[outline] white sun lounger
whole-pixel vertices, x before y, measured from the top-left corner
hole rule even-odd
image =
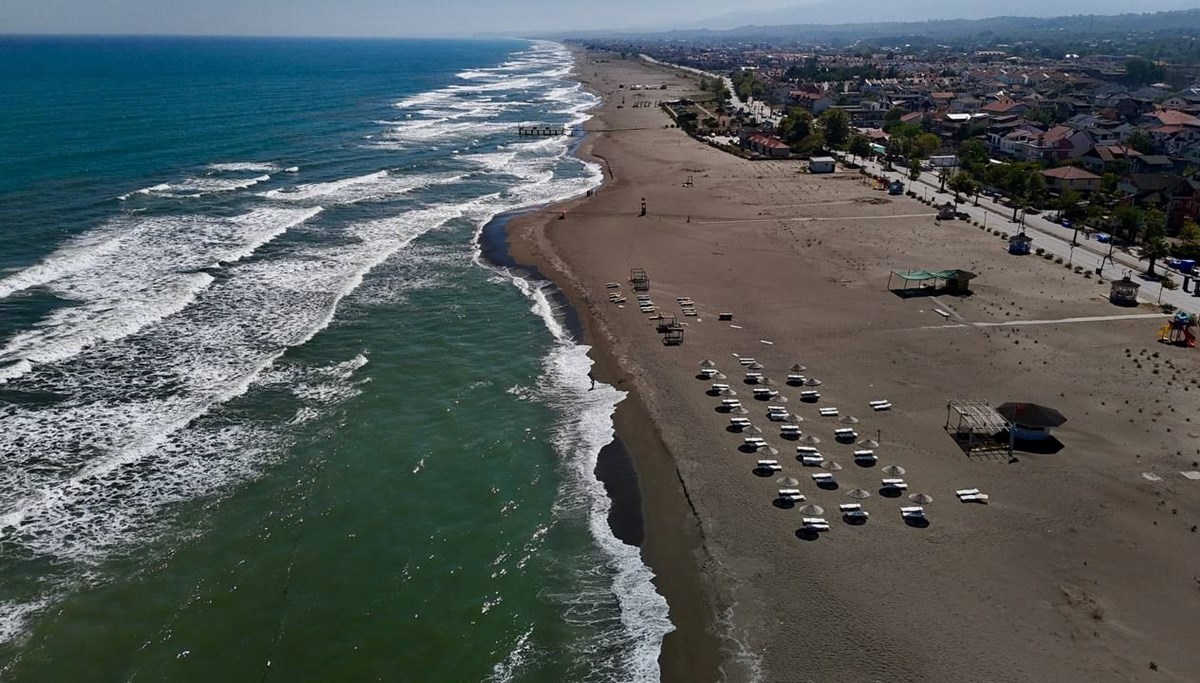
[[[814,467],[823,464],[824,460],[823,456],[819,455],[809,455],[801,456],[801,465]]]
[[[975,495],[980,493],[980,490],[976,488],[971,488],[967,489],[955,490],[956,497],[957,496]]]
[[[743,366],[748,366],[751,364],[756,362],[754,358],[750,357],[739,357],[739,363]]]
[[[731,398],[726,398],[721,400],[721,405],[729,407],[740,407],[741,405],[740,400]]]
[[[782,498],[790,496],[802,494],[799,488],[778,488],[778,496]]]
[[[684,308],[683,311],[683,315],[687,317],[698,317],[698,312],[694,309],[688,309]]]
[[[852,455],[856,461],[859,460],[871,462],[877,462],[877,457],[873,450],[855,450]]]
[[[850,428],[835,428],[834,433],[836,437],[841,438],[847,438],[852,437],[857,438],[857,433],[854,429]]]
[[[624,297],[614,297],[610,299],[610,303],[619,304],[625,304],[628,300]]]
[[[800,398],[802,401],[806,400],[811,401],[815,401],[819,400],[821,396],[819,392],[814,390],[808,390],[800,392]]]
[[[839,505],[839,510],[844,513],[849,512],[858,511],[862,511],[862,505],[858,503],[847,503]]]
[[[782,471],[782,466],[775,460],[759,460],[756,466],[760,469],[768,469],[774,471]]]
[[[646,294],[640,294],[636,296],[639,301],[649,301],[651,300],[651,296]]]
[[[882,479],[882,487],[901,490],[907,490],[909,485],[902,479]]]
[[[799,435],[801,432],[800,427],[796,425],[785,424],[780,427],[781,434],[786,435]]]
[[[763,377],[762,373],[754,371],[750,371],[745,373],[745,379],[748,381],[756,382],[760,381]]]
[[[970,495],[960,496],[959,498],[961,502],[978,502],[987,503],[989,500],[989,495],[984,493],[979,493]]]
[[[786,379],[787,383],[792,384],[799,384],[803,383],[806,379],[804,375],[800,374],[789,374]]]
[[[752,446],[756,448],[767,445],[767,442],[762,437],[758,437],[744,437],[744,445],[748,446]]]
[[[729,389],[729,385],[726,383],[713,383],[710,388],[711,391],[718,392],[723,391]]]
[[[835,481],[835,476],[831,473],[825,472],[823,473],[813,473],[811,476],[814,481],[818,483],[831,483]]]
[[[816,447],[810,446],[797,446],[796,449],[798,454],[805,455],[820,455],[819,451]]]
[[[805,517],[803,520],[804,528],[813,531],[830,531],[830,526],[824,518],[816,517]]]
[[[621,285],[617,282],[607,282],[604,286],[608,289],[619,289]]]
[[[819,409],[820,415],[826,417],[835,417],[839,415],[839,409],[836,407],[824,407]]]
[[[767,387],[755,387],[752,391],[755,396],[764,395],[768,395],[772,393],[771,389]]]
[[[749,419],[744,417],[733,417],[729,419],[732,426],[745,428],[751,426],[751,423]]]
[[[902,517],[921,518],[925,517],[925,512],[922,506],[908,506],[904,507],[901,507],[901,511]]]
[[[888,403],[877,404],[872,406],[873,410],[878,412],[879,411],[886,411],[892,409],[892,404]]]

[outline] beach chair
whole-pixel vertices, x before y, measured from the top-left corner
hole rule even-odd
[[[820,400],[821,396],[819,392],[815,390],[808,390],[800,392],[800,400],[806,402],[816,402]]]
[[[681,311],[685,317],[697,317],[698,313],[696,309],[690,308],[685,308]]]
[[[882,480],[882,488],[888,489],[907,490],[909,485],[901,478],[887,478]]]
[[[857,438],[857,432],[852,428],[835,428],[834,433],[836,438]]]
[[[628,301],[624,296],[620,297],[610,298],[610,302],[614,304],[624,304]]]
[[[621,284],[617,282],[607,282],[604,286],[608,289],[619,289],[621,286]]]
[[[717,375],[718,373],[717,369],[713,368],[702,368],[699,373],[704,379],[711,379]]]
[[[745,373],[745,379],[747,382],[756,383],[762,380],[763,376],[761,372],[751,371]]]
[[[839,415],[839,409],[836,407],[823,407],[819,409],[819,414],[824,417],[835,417]]]
[[[832,473],[824,472],[822,473],[813,473],[811,476],[814,482],[821,484],[826,484],[835,483],[836,479]]]
[[[829,531],[830,527],[828,523],[824,518],[818,517],[804,517],[802,521],[805,529],[815,531]]]
[[[726,390],[730,388],[727,383],[713,383],[710,388],[711,391],[719,393]]]
[[[965,503],[970,502],[988,503],[989,499],[989,495],[984,493],[979,493],[960,497],[959,496],[960,501]]]
[[[801,433],[800,427],[796,425],[781,425],[780,430],[781,435],[788,436],[799,436]]]
[[[733,408],[738,408],[742,406],[740,400],[731,398],[726,398],[721,400],[721,405],[726,407]]]
[[[749,357],[739,357],[739,363],[743,366],[748,366],[756,362],[755,358]]]
[[[887,410],[891,409],[892,405],[889,401],[882,399],[878,400],[873,400],[868,402],[872,409],[876,411]]]
[[[751,447],[756,449],[767,445],[767,442],[761,437],[753,436],[755,437],[744,437],[743,444],[744,446]]]
[[[729,419],[731,426],[742,428],[745,428],[751,426],[751,423],[749,419],[744,417],[733,417]]]
[[[769,470],[773,472],[778,472],[783,470],[782,466],[775,460],[759,460],[757,464],[757,468],[763,470]]]
[[[967,489],[963,489],[955,491],[956,496],[962,497],[968,495],[975,495],[980,493],[979,489],[975,488],[971,488]]]
[[[804,375],[800,374],[789,374],[786,379],[786,383],[791,386],[798,386],[803,384],[806,379]]]
[[[796,488],[778,488],[778,497],[785,498],[790,496],[797,495],[801,493],[800,489]]]
[[[853,457],[856,462],[865,463],[873,463],[877,462],[877,457],[873,450],[855,450],[853,453]]]
[[[818,467],[824,463],[824,458],[820,455],[805,455],[800,458],[802,465],[810,467]]]
[[[858,503],[847,503],[839,505],[839,510],[844,513],[849,512],[858,511],[862,511],[862,505]]]
[[[921,519],[925,518],[925,512],[922,506],[906,506],[901,508],[901,513],[903,518],[914,519]]]

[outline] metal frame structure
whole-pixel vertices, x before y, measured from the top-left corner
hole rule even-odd
[[[1013,452],[1015,431],[1012,424],[993,407],[985,401],[966,399],[952,399],[947,404],[947,418],[945,428],[962,448],[967,455],[977,452],[1004,450],[1012,458]],[[996,437],[1002,433],[1007,436],[1003,441]],[[958,421],[952,428],[951,423],[956,416]]]

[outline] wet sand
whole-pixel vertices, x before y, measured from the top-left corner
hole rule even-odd
[[[663,646],[665,680],[934,681],[1185,681],[1200,669],[1193,633],[1200,610],[1200,484],[1178,473],[1199,469],[1197,352],[1156,343],[1158,320],[1127,317],[1152,311],[1115,308],[1104,299],[1109,287],[1041,258],[1008,256],[1001,237],[957,221],[935,222],[929,206],[872,189],[854,171],[808,176],[802,163],[744,161],[686,138],[658,107],[630,107],[631,102],[687,96],[697,86],[692,77],[608,55],[580,54],[579,78],[606,99],[589,126],[594,131],[579,152],[603,163],[607,182],[594,196],[508,222],[511,254],[558,282],[576,309],[600,379],[632,392],[616,411],[617,430],[638,472],[645,539],[642,547],[677,627]],[[948,399],[1039,402],[1062,411],[1069,421],[1054,433],[1064,446],[1058,453],[967,457],[944,429]],[[716,361],[788,475],[797,477],[808,502],[823,506],[832,529],[816,538],[799,533],[802,513],[773,505],[776,483],[751,471],[758,456],[737,450],[742,441],[696,374],[702,357]],[[733,354],[755,357],[827,457],[841,465],[838,490],[820,490],[795,457],[795,443],[781,438]],[[890,270],[963,268],[979,274],[970,297],[900,297],[886,289]],[[648,270],[654,302],[686,323],[684,345],[665,347],[626,281],[635,266]],[[880,496],[881,466],[902,464],[910,490],[932,494],[927,527],[908,526],[898,512],[909,499]],[[882,441],[876,468],[858,467],[832,432],[843,423],[817,415],[822,405],[859,417],[858,433]],[[823,381],[819,405],[799,402],[799,389],[784,385],[788,366],[798,362]],[[852,527],[835,514],[847,488],[869,489],[867,525]],[[989,505],[960,504],[953,490],[976,487],[992,495]],[[629,301],[623,308],[607,302],[607,282],[618,281]],[[676,297],[692,297],[700,315],[683,318]],[[667,83],[668,90],[628,91],[631,83]],[[883,397],[894,410],[875,414],[866,402]],[[1102,321],[1059,322],[1090,315]],[[644,196],[649,215],[637,216]]]

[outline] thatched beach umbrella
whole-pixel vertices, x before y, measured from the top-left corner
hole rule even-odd
[[[739,415],[745,415],[749,413],[749,410],[744,407],[738,407],[728,411],[732,414]]]
[[[914,493],[909,496],[909,499],[920,505],[926,505],[933,502],[933,497],[924,493]]]
[[[772,455],[778,455],[779,451],[775,447],[768,445],[761,445],[755,450],[759,453],[764,453]]]
[[[762,434],[763,430],[759,427],[752,425],[742,428],[742,433],[755,434]]]
[[[800,442],[806,445],[813,446],[817,445],[821,442],[820,438],[814,435],[810,434],[806,434],[799,439]]]
[[[713,376],[714,379],[723,380],[727,379],[727,375],[719,372]]]
[[[794,414],[789,414],[785,421],[792,424],[798,424],[803,422],[804,418],[802,416],[792,413]]]
[[[700,367],[705,368],[716,368],[716,362],[706,358],[700,361]]]
[[[879,442],[873,439],[867,439],[869,440],[862,441],[858,443],[859,447],[865,449],[874,449],[880,446]]]
[[[897,465],[889,465],[882,468],[882,473],[892,476],[900,476],[905,474],[906,472],[905,468]]]
[[[764,386],[773,386],[777,384],[775,381],[767,377],[762,377],[757,383]]]
[[[820,386],[823,382],[816,378],[806,378],[803,385],[810,387],[815,387]]]
[[[762,370],[766,366],[756,361],[751,363],[747,367],[753,370]]]
[[[776,394],[769,399],[769,401],[777,403],[786,403],[790,400],[785,396],[781,394]]]
[[[801,507],[799,510],[803,515],[810,516],[818,516],[823,515],[825,511],[821,506],[814,504],[809,504]]]
[[[863,499],[867,498],[871,496],[870,492],[860,488],[855,488],[857,489],[852,489],[846,492],[846,495],[852,498],[857,499]]]
[[[723,396],[728,397],[732,397],[737,395],[737,393],[734,389],[727,388],[718,393]]]
[[[822,463],[821,467],[829,471],[834,472],[840,471],[844,468],[839,464],[833,461],[830,461]]]
[[[776,484],[783,488],[794,488],[800,485],[799,480],[793,477],[785,477],[776,478]]]
[[[797,363],[789,367],[789,372],[794,373],[800,373],[806,371],[807,367],[801,364]]]
[[[860,423],[857,417],[850,415],[839,417],[838,422],[845,424],[849,424],[851,425]]]

